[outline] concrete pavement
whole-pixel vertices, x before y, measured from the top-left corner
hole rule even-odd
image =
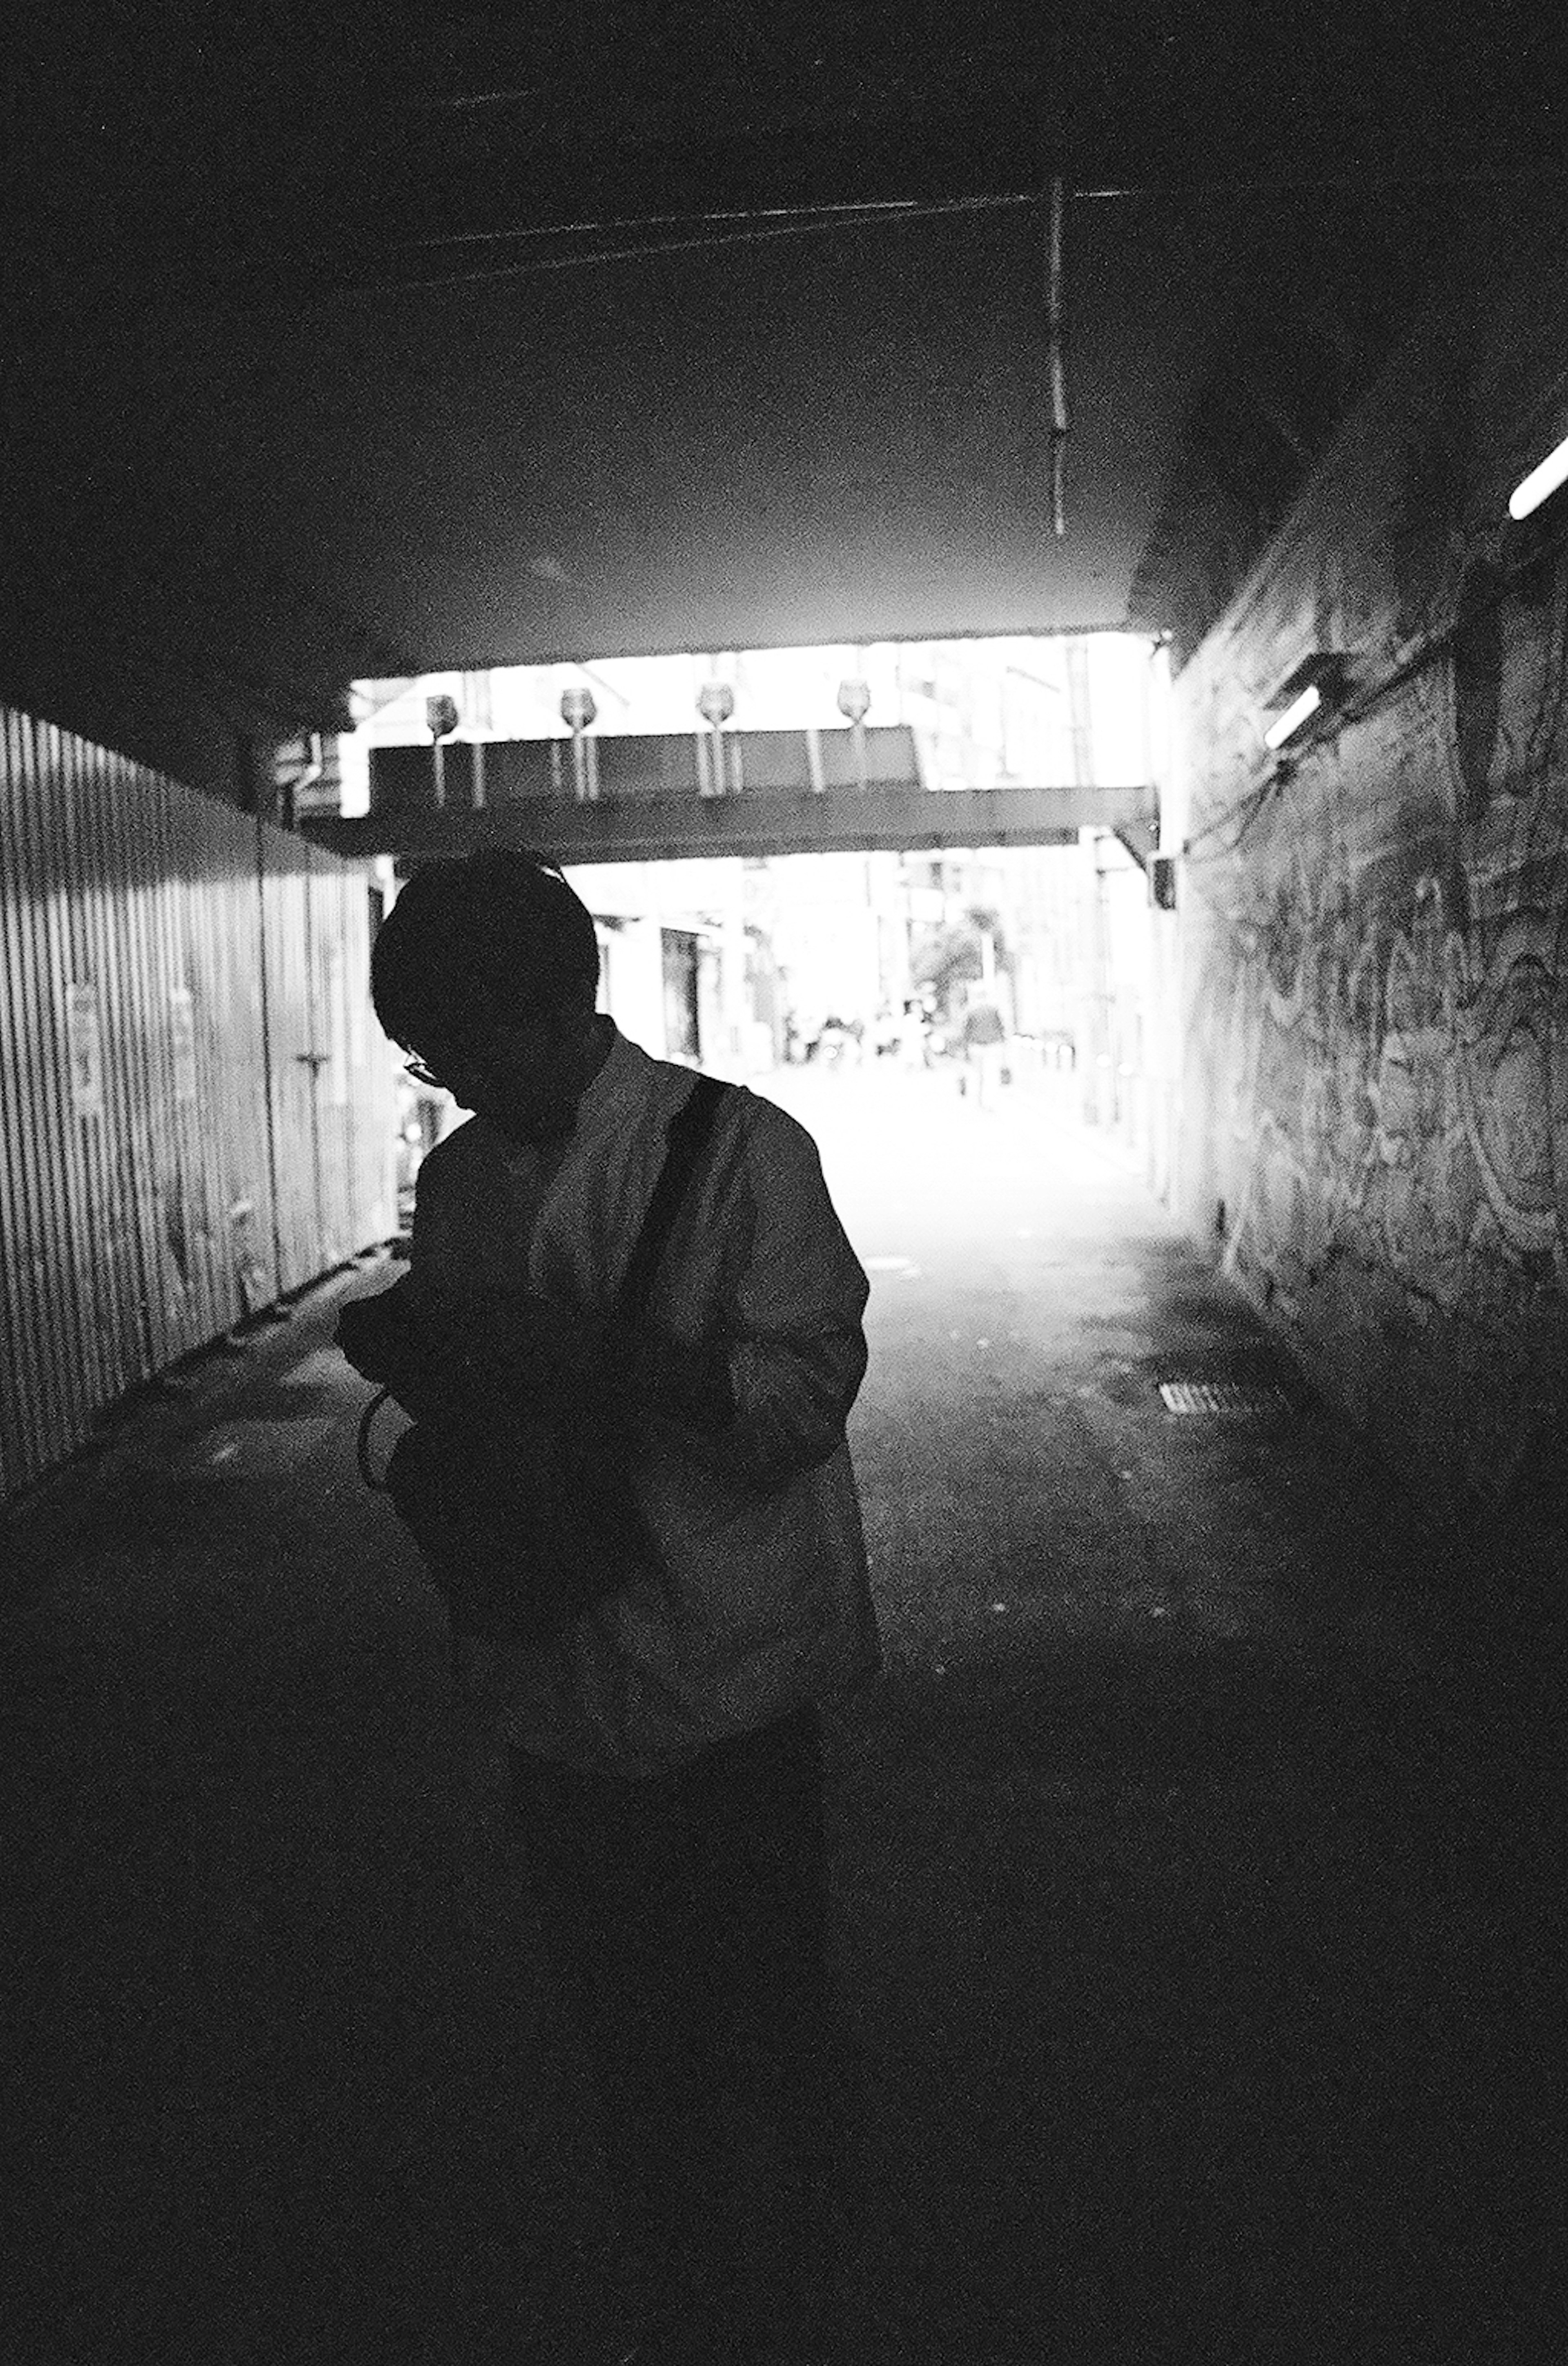
[[[840,1732],[837,1786],[842,1978],[869,2051],[867,2120],[857,2195],[850,2354],[869,2359],[1416,2360],[1568,2355],[1553,2267],[1551,2073],[1556,1983],[1550,1812],[1496,1757],[1497,1728],[1453,1665],[1451,1621],[1429,1581],[1445,1543],[1301,1389],[1237,1296],[1200,1262],[1125,1168],[1060,1112],[1026,1102],[993,1115],[958,1103],[934,1076],[908,1102],[868,1071],[836,1110],[820,1093],[791,1096],[818,1128],[850,1228],[874,1266],[873,1364],[855,1428],[890,1673],[865,1720]],[[1182,1382],[1255,1402],[1251,1414],[1170,1414],[1160,1389]],[[1505,1577],[1472,1549],[1456,1556],[1455,1584]]]
[[[1526,1686],[1466,1678],[1463,1607],[1489,1583],[1499,1624],[1510,1572],[1440,1537],[1302,1392],[1237,1297],[1206,1269],[1124,1166],[1042,1100],[976,1110],[941,1074],[900,1078],[872,1065],[770,1087],[814,1128],[849,1231],[872,1271],[872,1369],[852,1425],[888,1670],[830,1732],[838,1967],[857,2065],[857,2132],[838,2212],[844,2356],[868,2366],[1142,2366],[1142,2360],[1542,2361],[1565,2356],[1557,2188],[1555,1813]],[[353,1417],[366,1393],[323,1345],[350,1279],[312,1292],[283,1332],[118,1425],[111,1446],[13,1520],[6,1762],[23,1974],[8,2064],[25,2157],[12,2353],[27,2360],[595,2360],[615,2336],[591,2111],[500,1844],[494,1771],[452,1704],[435,1597],[352,1463]],[[1170,1412],[1161,1384],[1241,1391],[1252,1412]]]

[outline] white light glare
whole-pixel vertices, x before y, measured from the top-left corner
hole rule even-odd
[[[1522,480],[1510,496],[1507,506],[1510,517],[1517,521],[1527,517],[1568,479],[1568,438],[1564,440]]]
[[[1265,745],[1271,749],[1279,748],[1322,704],[1321,693],[1316,683],[1311,683],[1281,714],[1265,734]]]

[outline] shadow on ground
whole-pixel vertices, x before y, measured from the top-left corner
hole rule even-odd
[[[915,1357],[906,1414],[869,1441],[889,1665],[830,1732],[838,1967],[852,2062],[850,2157],[835,2206],[844,2357],[858,2366],[1432,2365],[1450,2359],[1533,2366],[1562,2358],[1556,1883],[1520,1760],[1446,1714],[1363,1606],[1410,1541],[1385,1502],[1309,1424],[1200,1440],[1160,1425],[1155,1376],[1167,1338],[1111,1313],[1038,1382],[978,1370],[962,1414],[971,1467],[1010,1502],[1033,1485],[1057,1507],[1053,1555],[1009,1544],[976,1580],[962,1478],[941,1475]],[[12,1684],[3,1753],[15,1935],[6,2122],[20,2160],[7,2349],[30,2366],[199,2360],[206,2366],[599,2364],[626,2326],[613,2282],[592,2106],[506,1854],[494,1765],[454,1707],[437,1603],[352,1463],[356,1387],[318,1353],[335,1303],[328,1290],[288,1345],[204,1413],[129,1436],[51,1544],[41,1509],[12,1530],[37,1563],[6,1621]],[[1168,1336],[1258,1359],[1258,1339],[1187,1257],[1163,1250],[1149,1298],[1187,1293]]]

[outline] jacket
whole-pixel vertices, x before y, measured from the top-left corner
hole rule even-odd
[[[638,1575],[581,1618],[565,1640],[547,1651],[459,1639],[462,1679],[514,1747],[585,1770],[648,1777],[690,1761],[713,1743],[855,1687],[879,1670],[881,1654],[845,1424],[867,1365],[863,1317],[870,1289],[831,1204],[811,1135],[778,1106],[739,1086],[728,1093],[654,1286],[648,1319],[671,1355],[670,1405],[644,1421],[632,1482],[664,1571]],[[586,1091],[559,1165],[547,1180],[537,1157],[476,1116],[447,1136],[420,1167],[411,1257],[418,1282],[494,1336],[517,1282],[569,1309],[599,1317],[610,1311],[662,1165],[666,1126],[694,1084],[692,1070],[652,1058],[616,1031],[605,1063]],[[728,1417],[717,1426],[686,1418],[693,1369],[705,1361],[722,1372]]]

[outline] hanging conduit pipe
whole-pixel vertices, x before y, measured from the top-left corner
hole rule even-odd
[[[1050,435],[1054,533],[1058,539],[1066,535],[1066,449],[1069,425],[1065,349],[1064,242],[1065,189],[1061,176],[1052,178],[1051,194],[1047,312],[1052,413]]]

